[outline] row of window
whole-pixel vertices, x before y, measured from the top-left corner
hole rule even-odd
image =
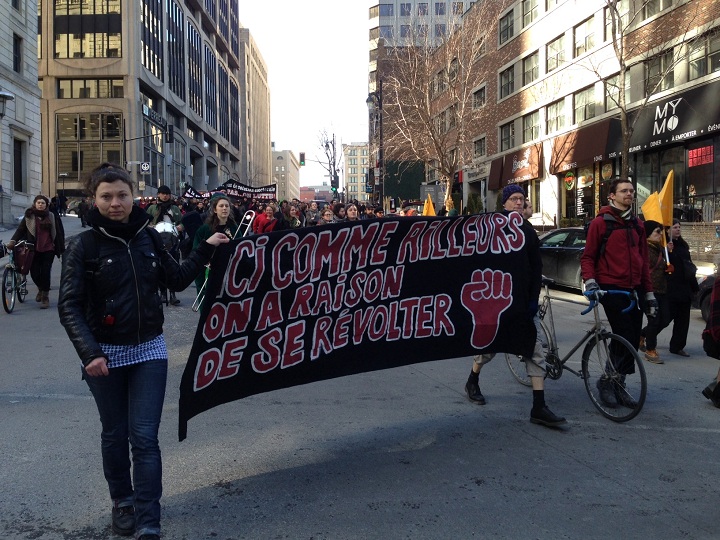
[[[395,17],[395,8],[394,4],[380,4],[370,8],[370,18],[381,17]],[[402,17],[409,17],[414,15],[411,2],[401,2],[399,5],[399,15]],[[448,12],[448,2],[433,2],[434,14],[437,16],[445,16]],[[430,15],[430,3],[426,2],[418,2],[415,15],[423,17]],[[464,13],[464,7],[465,3],[461,1],[451,1],[449,6],[452,14],[459,16]],[[468,5],[472,6],[475,2],[469,2]]]

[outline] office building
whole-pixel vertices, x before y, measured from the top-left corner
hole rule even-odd
[[[273,162],[273,182],[277,187],[277,201],[285,200],[300,199],[300,182],[299,178],[300,164],[292,151],[287,150],[279,151],[273,150],[272,154]]]
[[[344,169],[344,201],[351,201],[356,200],[360,203],[364,203],[370,200],[372,188],[368,183],[368,144],[365,142],[355,142],[348,144],[343,144],[342,146]]]
[[[66,196],[80,196],[83,177],[102,161],[121,163],[131,170],[138,186],[136,195],[154,195],[159,184],[169,185],[175,194],[181,194],[188,185],[199,191],[212,189],[231,179],[254,187],[272,183],[270,130],[270,101],[266,65],[248,30],[240,26],[238,0],[42,0],[38,10],[39,80],[42,91],[43,190],[53,195],[64,190]]]

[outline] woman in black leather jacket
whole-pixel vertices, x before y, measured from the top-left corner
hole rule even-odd
[[[167,351],[162,331],[163,315],[158,286],[161,281],[172,291],[185,289],[211,258],[217,245],[230,241],[225,235],[213,235],[204,242],[180,265],[163,249],[157,232],[148,227],[150,215],[133,204],[133,184],[127,172],[117,165],[105,163],[91,173],[86,186],[95,198],[96,206],[91,212],[92,229],[73,238],[64,254],[58,307],[61,320],[83,364],[83,375],[98,406],[102,426],[101,445],[104,471],[112,501],[112,530],[121,536],[136,533],[140,540],[157,540],[160,534],[161,461],[158,434],[167,378]],[[132,448],[132,479],[131,475],[129,444]]]

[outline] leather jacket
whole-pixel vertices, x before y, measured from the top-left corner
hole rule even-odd
[[[130,241],[111,235],[100,227],[73,237],[63,255],[61,283],[58,304],[60,319],[84,366],[95,358],[105,356],[99,344],[136,345],[153,339],[161,334],[164,320],[163,309],[158,287],[161,282],[171,291],[184,290],[203,269],[214,253],[214,247],[203,241],[182,264],[177,263],[164,248],[159,254],[156,246],[162,245],[157,232],[145,224]],[[95,245],[95,253],[85,253],[87,247]],[[82,235],[95,235],[84,241]],[[154,242],[150,234],[158,236]]]

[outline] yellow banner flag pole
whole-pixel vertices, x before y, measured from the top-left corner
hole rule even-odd
[[[436,216],[432,199],[429,193],[428,192],[427,198],[424,204],[422,215],[425,216]]]

